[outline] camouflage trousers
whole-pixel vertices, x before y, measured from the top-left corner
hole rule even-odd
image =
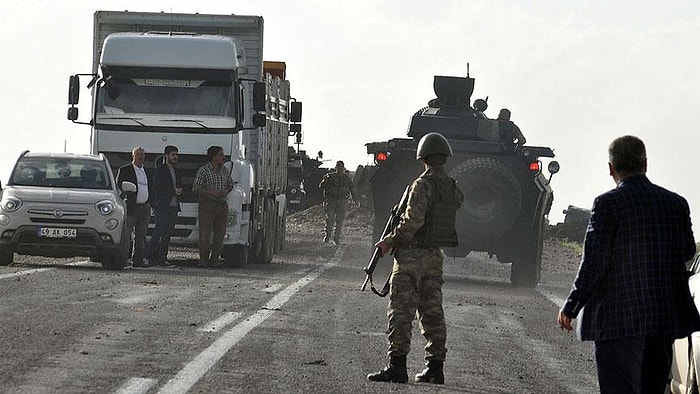
[[[443,273],[442,269],[443,255],[441,249],[433,248],[431,249],[400,249],[396,251],[390,282],[390,300],[387,314],[388,318],[389,347],[388,352],[389,357],[405,356],[409,353],[413,320],[417,317],[420,330],[426,340],[425,351],[425,360],[445,361],[446,351],[446,326],[442,304],[442,295]]]
[[[337,200],[329,199],[324,202],[323,206],[325,214],[326,223],[324,240],[328,241],[332,238],[335,242],[339,242],[342,229],[346,213],[345,210],[345,200]]]

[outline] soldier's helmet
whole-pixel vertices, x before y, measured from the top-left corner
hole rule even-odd
[[[446,138],[441,134],[436,132],[432,132],[423,136],[419,142],[417,150],[416,158],[421,159],[434,154],[442,154],[449,157],[453,155],[453,153],[450,145]]]

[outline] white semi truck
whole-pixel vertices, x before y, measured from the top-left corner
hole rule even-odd
[[[91,152],[106,154],[113,168],[131,162],[131,149],[137,145],[146,149],[146,171],[151,171],[161,162],[165,145],[174,145],[180,150],[178,167],[183,175],[183,192],[180,211],[172,243],[196,245],[198,240],[197,198],[190,188],[197,169],[206,163],[206,149],[213,145],[223,146],[236,188],[228,196],[229,207],[223,255],[228,265],[242,266],[249,262],[267,263],[284,244],[288,137],[301,132],[301,103],[290,97],[289,82],[281,78],[263,72],[263,17],[257,16],[154,13],[97,11],[94,16],[93,62],[91,73],[70,76],[68,120],[91,125]],[[90,121],[79,121],[77,106],[81,88],[80,77],[88,78],[92,96]]]

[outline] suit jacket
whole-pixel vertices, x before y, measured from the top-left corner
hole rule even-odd
[[[651,183],[644,174],[624,178],[615,189],[599,196],[595,199],[584,242],[583,258],[571,292],[563,308],[563,312],[574,319],[583,307],[583,314],[577,327],[580,338],[584,340],[601,340],[635,336],[661,335],[680,338],[700,329],[700,318],[691,297],[688,285],[689,276],[685,263],[694,256],[696,248],[692,230],[688,203],[683,197]]]
[[[116,180],[118,188],[121,188],[123,182],[128,181],[134,183],[137,188],[137,192],[125,192],[127,208],[127,212],[133,212],[136,204],[136,200],[138,189],[139,187],[134,168],[132,163],[128,163],[118,169]],[[152,194],[152,180],[147,171],[146,172],[149,195],[147,202],[151,202]]]
[[[173,183],[171,175],[167,164],[163,164],[156,169],[153,175],[153,189],[154,195],[151,203],[154,209],[158,209],[167,208],[170,204],[172,197],[176,195],[175,190],[176,187],[181,188],[181,176],[178,168],[174,167],[176,180],[175,185]],[[178,200],[178,211],[180,210],[179,199]]]

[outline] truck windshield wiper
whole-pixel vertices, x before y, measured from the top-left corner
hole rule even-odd
[[[146,125],[138,120],[142,119],[143,118],[125,117],[105,117],[102,119],[117,120],[130,120],[144,127],[146,127]]]
[[[207,129],[210,128],[206,126],[203,122],[199,120],[183,119],[162,119],[161,122],[190,122],[195,123],[202,127],[203,128]]]

